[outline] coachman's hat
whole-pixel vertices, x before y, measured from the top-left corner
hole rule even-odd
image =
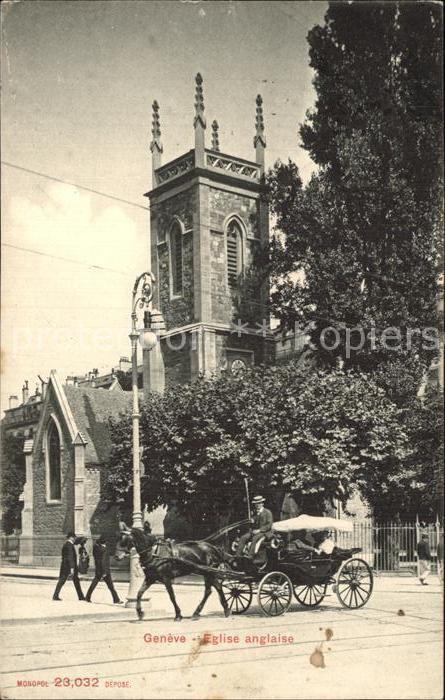
[[[252,500],[252,503],[253,505],[260,504],[265,502],[265,498],[261,496],[257,495],[259,496],[255,496]]]

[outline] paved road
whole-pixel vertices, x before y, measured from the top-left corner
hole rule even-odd
[[[173,623],[167,594],[158,590],[152,596],[154,612],[147,607],[147,619],[138,623],[132,610],[121,610],[118,615],[107,614],[108,593],[104,589],[97,597],[103,613],[99,619],[76,617],[70,622],[63,618],[49,619],[46,623],[25,621],[5,626],[2,631],[3,642],[0,655],[2,698],[206,698],[214,700],[236,698],[442,698],[442,596],[437,584],[423,588],[413,583],[398,590],[378,584],[369,604],[361,610],[351,611],[340,607],[335,596],[329,596],[318,610],[306,610],[295,605],[282,617],[264,618],[255,605],[243,616],[223,619],[215,593],[209,601],[204,615],[197,623],[185,618],[181,623]],[[47,600],[53,583],[9,581],[3,587],[3,594],[25,605],[39,606],[39,601]],[[201,590],[195,587],[177,586],[177,596],[185,615],[190,615],[201,596]],[[74,606],[83,606],[93,613],[93,607],[74,601],[73,592],[68,588],[64,597]],[[49,684],[42,687],[18,686],[19,682]],[[324,661],[324,667],[311,665],[311,656],[313,662]]]

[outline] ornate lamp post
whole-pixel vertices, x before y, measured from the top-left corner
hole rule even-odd
[[[132,354],[132,395],[133,399],[132,410],[133,474],[133,503],[132,526],[136,528],[142,528],[141,485],[141,462],[139,424],[140,415],[139,410],[137,351],[137,343],[138,339],[144,350],[150,350],[155,347],[157,340],[156,333],[150,327],[150,303],[152,299],[155,279],[151,272],[145,272],[138,276],[135,282],[132,294],[132,329],[130,335]],[[130,556],[130,584],[127,599],[126,606],[129,607],[135,604],[136,596],[144,577],[136,550],[132,549]],[[144,310],[144,328],[137,330],[138,309]]]

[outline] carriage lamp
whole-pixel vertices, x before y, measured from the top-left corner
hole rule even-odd
[[[137,354],[137,343],[139,342],[143,350],[151,351],[156,345],[158,334],[165,329],[162,314],[158,311],[150,310],[155,280],[154,275],[150,272],[144,272],[136,278],[132,294],[132,310],[131,314],[132,328],[130,335],[132,362],[132,425],[133,469],[133,504],[132,527],[142,529],[143,523],[141,501],[141,455],[139,425],[139,400]],[[137,593],[144,580],[143,572],[140,566],[137,552],[134,548],[130,553],[130,583],[127,596],[126,607],[134,607]],[[138,330],[138,310],[143,312],[143,328]]]

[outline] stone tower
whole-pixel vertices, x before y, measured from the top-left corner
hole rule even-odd
[[[156,349],[144,354],[144,384],[146,391],[163,391],[164,386],[192,381],[219,371],[238,371],[247,365],[265,363],[272,359],[274,343],[270,332],[267,305],[270,284],[264,274],[264,252],[269,242],[268,209],[264,194],[264,157],[265,145],[262,100],[260,94],[256,99],[255,161],[246,160],[220,151],[217,120],[212,123],[211,148],[206,148],[206,124],[202,76],[197,73],[195,83],[194,148],[165,165],[161,163],[162,151],[159,109],[158,102],[153,102],[152,142],[153,189],[145,195],[150,198],[151,222],[151,269],[157,280],[153,304],[164,316],[166,329]]]

